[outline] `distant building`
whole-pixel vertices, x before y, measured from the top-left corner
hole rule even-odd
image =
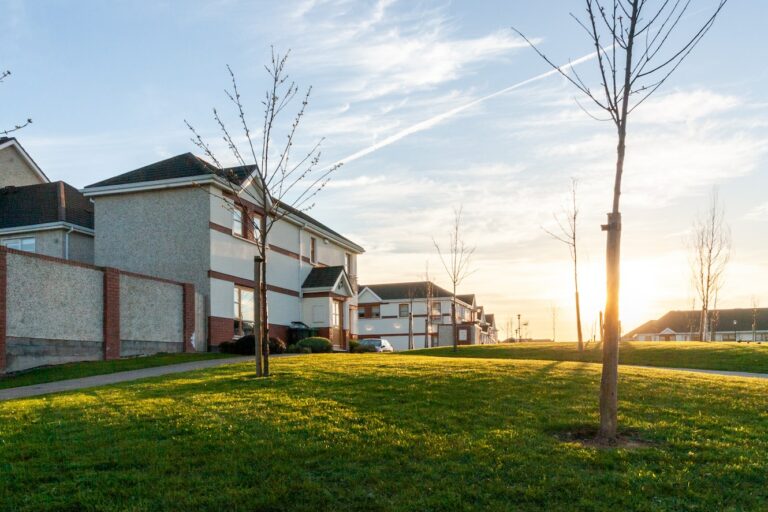
[[[451,292],[430,282],[420,281],[382,284],[360,285],[358,295],[358,330],[360,338],[384,338],[391,342],[395,350],[407,350],[409,338],[409,323],[413,318],[413,348],[426,348],[452,344],[453,335],[451,318],[452,300]],[[456,296],[456,310],[459,344],[497,343],[497,333],[493,315],[486,315],[482,306],[476,306],[474,294]]]
[[[709,339],[713,341],[768,341],[768,308],[742,308],[738,309],[723,309],[709,311]],[[687,311],[670,311],[660,318],[647,322],[625,335],[623,339],[641,341],[690,341],[699,339],[700,310],[691,310]]]
[[[87,263],[92,263],[94,258],[93,204],[75,188],[61,181],[51,182],[15,138],[0,138],[0,245],[12,249]]]

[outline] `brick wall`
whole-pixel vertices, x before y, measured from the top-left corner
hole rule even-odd
[[[109,267],[102,267],[0,247],[0,373],[65,362],[101,359],[115,359],[123,355],[163,352],[193,351],[192,340],[196,322],[195,285],[128,272]],[[160,291],[174,300],[153,307],[152,290]],[[144,326],[142,337],[134,338],[127,326]],[[134,307],[121,310],[121,293]],[[176,335],[166,328],[169,323],[177,323]],[[137,279],[147,285],[135,287]],[[134,287],[126,287],[132,279]]]

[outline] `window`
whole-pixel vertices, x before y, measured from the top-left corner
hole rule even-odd
[[[351,274],[352,272],[352,258],[351,254],[347,253],[345,253],[345,262],[344,267],[347,274]]]
[[[236,336],[242,336],[248,334],[254,334],[255,305],[254,298],[254,292],[252,289],[239,286],[235,286],[234,291],[234,331]]]
[[[332,327],[341,327],[341,314],[342,302],[338,301],[333,301],[332,315],[331,324]]]
[[[317,249],[316,238],[312,237],[310,239],[310,262],[313,263],[317,263]]]
[[[0,245],[7,247],[7,248],[19,250],[33,253],[36,252],[36,241],[34,237],[28,237],[24,238],[15,238],[7,239],[0,241]]]
[[[360,306],[358,312],[358,318],[368,318],[366,319],[375,318],[380,318],[380,305],[370,305],[368,306]]]
[[[436,315],[439,316],[441,315],[441,303],[439,302],[432,302],[431,307],[431,315],[434,316]]]
[[[244,210],[240,207],[235,207],[233,211],[233,225],[232,230],[233,234],[239,236],[243,236],[243,226]]]
[[[252,228],[252,232],[253,240],[260,241],[260,236],[261,222],[262,218],[259,214],[254,214],[251,218]]]
[[[409,315],[409,304],[399,304],[399,309],[398,316],[401,317],[408,317]]]

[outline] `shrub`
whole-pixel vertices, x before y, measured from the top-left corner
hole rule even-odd
[[[353,351],[353,352],[358,353],[369,353],[376,352],[376,348],[374,346],[370,345],[364,345],[358,344],[358,345]]]
[[[316,353],[331,352],[333,347],[331,342],[329,339],[321,337],[308,337],[310,338],[305,338],[299,341],[297,344],[300,349],[304,348],[308,348],[312,353]]]
[[[219,345],[219,351],[223,353],[228,353],[242,355],[255,355],[255,339],[253,335],[246,335],[232,342],[224,342]]]
[[[360,345],[359,341],[355,340],[350,340],[349,343],[349,351],[355,353],[353,352],[357,352],[358,348]]]
[[[286,352],[286,343],[281,339],[277,337],[269,337],[269,347],[270,353],[275,354],[281,354]]]

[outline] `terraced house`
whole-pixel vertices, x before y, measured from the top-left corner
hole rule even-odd
[[[407,350],[409,346],[409,338],[413,337],[413,348],[425,348],[452,344],[453,334],[451,318],[452,300],[451,292],[428,281],[376,284],[360,286],[358,301],[359,335],[366,338],[385,338],[393,345],[394,350]],[[483,307],[476,305],[475,294],[456,295],[456,315],[459,344],[476,344],[497,343],[497,336],[493,315],[486,315]],[[490,316],[491,322],[486,319]]]
[[[96,264],[180,281],[193,283],[198,294],[198,317],[209,348],[252,331],[254,323],[254,257],[258,255],[256,219],[265,213],[262,207],[241,197],[259,197],[255,194],[232,193],[231,175],[238,186],[248,182],[249,173],[246,166],[220,170],[204,160],[186,153],[87,186],[82,192],[94,202],[95,236],[94,258]],[[284,206],[288,214],[278,221],[269,233],[268,263],[266,280],[271,335],[286,338],[292,322],[302,322],[331,339],[337,348],[344,349],[357,334],[357,310],[356,281],[357,257],[364,252],[363,248],[303,212]]]

